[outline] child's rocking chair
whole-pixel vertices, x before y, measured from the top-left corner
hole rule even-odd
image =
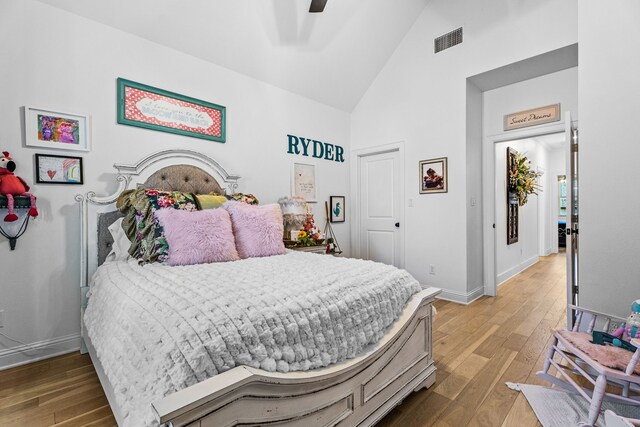
[[[632,344],[638,348],[635,353],[615,346],[604,346],[592,343],[592,333],[596,324],[603,324],[602,330],[608,333],[611,322],[624,322],[624,319],[585,309],[575,306],[571,306],[577,313],[576,321],[572,331],[564,330],[556,330],[544,364],[543,370],[536,374],[542,378],[558,386],[571,391],[576,391],[590,402],[589,414],[587,422],[581,425],[594,426],[600,413],[603,400],[615,401],[621,403],[635,405],[640,405],[640,396],[629,396],[631,385],[640,385],[640,340],[631,340]],[[581,386],[567,371],[582,376],[593,385],[593,390]],[[552,365],[563,378],[558,378],[548,373]],[[587,329],[581,328],[581,323],[585,318],[590,318]],[[605,390],[608,384],[613,386],[619,393],[610,392]],[[555,355],[559,356],[559,360],[554,360]],[[563,360],[568,365],[560,365]]]

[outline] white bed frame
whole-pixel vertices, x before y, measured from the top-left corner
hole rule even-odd
[[[431,386],[435,381],[435,368],[432,357],[431,322],[433,300],[440,290],[435,288],[428,288],[413,296],[400,316],[380,342],[356,358],[318,370],[281,374],[240,366],[152,403],[161,423],[177,427],[256,425],[299,426],[371,426],[377,422],[412,391]],[[168,150],[150,155],[134,165],[115,164],[117,190],[109,196],[99,197],[93,192],[75,196],[81,207],[81,317],[87,303],[86,293],[91,275],[97,268],[97,213],[114,211],[114,203],[121,192],[143,182],[156,171],[166,166],[181,164],[197,166],[215,178],[221,186],[231,192],[237,191],[239,176],[227,173],[216,161],[200,153],[187,150]],[[113,390],[88,336],[82,319],[82,351],[89,353],[117,422],[122,425],[122,414],[115,400]]]

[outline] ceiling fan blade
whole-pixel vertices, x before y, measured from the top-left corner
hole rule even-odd
[[[312,0],[310,6],[309,12],[312,13],[319,13],[324,11],[325,6],[327,2],[327,0]]]

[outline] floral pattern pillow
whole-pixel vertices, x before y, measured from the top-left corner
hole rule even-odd
[[[164,191],[152,189],[145,189],[144,193],[149,203],[148,209],[143,211],[136,210],[136,218],[137,240],[140,241],[140,253],[139,258],[144,262],[164,262],[168,257],[168,245],[163,228],[154,213],[160,209],[175,209],[187,211],[197,211],[197,206],[195,196],[189,193],[173,191]]]
[[[258,199],[253,195],[252,194],[234,193],[234,194],[225,196],[229,200],[231,200],[241,202],[251,205],[258,205],[259,203]]]
[[[168,245],[161,226],[154,213],[160,209],[170,208],[191,211],[197,210],[195,196],[189,193],[151,189],[136,189],[123,192],[117,202],[116,206],[126,216],[123,220],[123,229],[132,243],[129,251],[130,255],[144,263],[167,260],[168,252]]]

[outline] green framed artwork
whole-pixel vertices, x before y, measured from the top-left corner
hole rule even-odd
[[[224,143],[226,136],[225,128],[226,108],[222,106],[128,80],[118,77],[117,82],[118,109],[117,114],[117,123],[187,136],[211,140]]]

